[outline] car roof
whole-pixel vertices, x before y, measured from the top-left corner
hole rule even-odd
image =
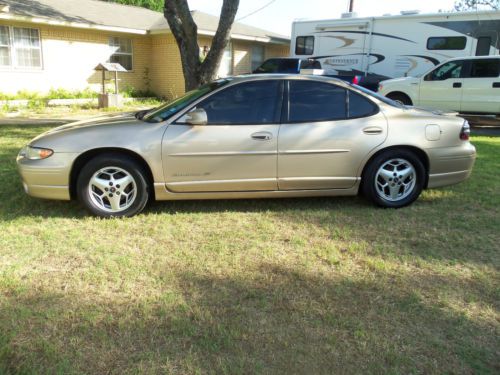
[[[469,56],[457,57],[451,58],[445,61],[467,60],[487,59],[500,59],[500,55],[488,55],[484,56]]]
[[[284,80],[304,80],[324,82],[333,83],[337,83],[347,87],[349,86],[346,82],[342,80],[337,78],[318,75],[306,74],[298,74],[276,73],[263,73],[259,74],[247,74],[235,76],[231,77],[233,83],[239,82],[259,80],[273,79]]]

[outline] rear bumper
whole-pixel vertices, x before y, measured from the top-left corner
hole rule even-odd
[[[459,183],[467,179],[470,175],[476,159],[476,152],[475,147],[469,143],[459,148],[452,147],[447,149],[441,149],[430,151],[431,169],[427,186],[429,188],[433,188],[451,185]]]
[[[69,177],[72,164],[78,154],[68,153],[55,153],[50,157],[43,160],[31,160],[21,157],[17,157],[17,164],[25,192],[29,195],[34,197],[41,198],[59,200],[70,200]]]

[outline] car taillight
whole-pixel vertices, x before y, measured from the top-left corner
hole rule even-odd
[[[470,127],[469,123],[465,120],[462,127],[460,134],[460,139],[464,141],[468,141],[470,137]]]
[[[381,91],[383,89],[383,85],[379,83],[378,86],[378,91]]]
[[[359,85],[360,80],[358,76],[354,76],[354,79],[353,77],[352,83],[357,85],[358,83]]]

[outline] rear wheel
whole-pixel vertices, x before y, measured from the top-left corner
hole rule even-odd
[[[116,154],[104,154],[96,157],[89,161],[82,169],[78,177],[77,184],[77,190],[78,198],[89,211],[96,216],[105,217],[115,217],[132,216],[142,211],[147,203],[149,195],[149,187],[142,167],[131,158],[124,155]]]
[[[410,106],[413,104],[411,100],[406,94],[400,93],[389,93],[387,96],[388,98],[400,103],[404,105],[408,105]]]
[[[363,177],[363,192],[366,197],[374,203],[382,207],[396,208],[403,207],[410,204],[418,198],[424,186],[425,180],[425,169],[422,162],[413,152],[405,150],[389,150],[379,155],[372,160],[365,170]]]

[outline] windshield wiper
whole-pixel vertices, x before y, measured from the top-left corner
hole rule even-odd
[[[150,110],[143,110],[139,111],[135,113],[135,117],[140,120],[142,120],[144,117]]]

